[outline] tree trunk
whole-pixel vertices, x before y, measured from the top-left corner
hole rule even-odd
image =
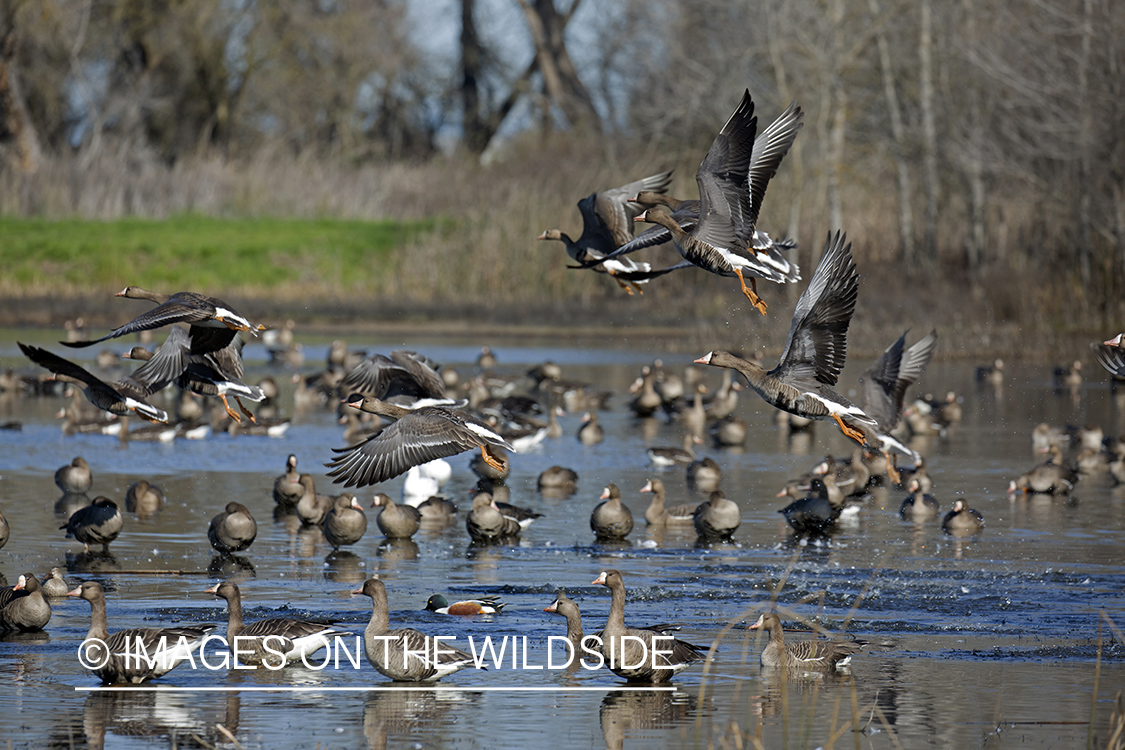
[[[3,12],[0,42],[0,158],[25,174],[30,174],[37,171],[41,154],[36,132],[28,114],[20,89],[15,58],[17,35],[15,23],[15,14],[20,4],[6,1],[3,6]]]
[[[534,7],[526,0],[520,0],[536,51],[536,59],[543,78],[546,95],[561,111],[571,125],[578,128],[600,129],[600,120],[589,92],[579,78],[566,49],[564,35],[565,26],[582,0],[576,0],[568,11],[562,13],[556,9],[553,0],[534,0]]]
[[[1092,0],[1084,0],[1078,73],[1078,105],[1080,109],[1080,132],[1079,137],[1077,242],[1080,276],[1083,288],[1090,288],[1092,275],[1091,218],[1092,199],[1090,185],[1092,171],[1091,164],[1092,159],[1091,146],[1093,126],[1093,110],[1089,88],[1089,65],[1093,32],[1093,13]]]
[[[926,199],[924,244],[926,263],[936,263],[938,258],[938,240],[937,235],[939,192],[939,181],[937,167],[937,144],[934,83],[933,78],[933,59],[932,0],[921,0],[921,27],[919,49],[921,70],[920,103],[922,118],[924,163],[924,176]]]
[[[841,181],[843,169],[846,125],[848,101],[846,89],[843,83],[843,57],[840,36],[843,32],[844,13],[843,0],[833,0],[832,65],[830,84],[830,98],[833,109],[833,114],[829,145],[829,169],[827,198],[830,218],[830,229],[834,230],[843,228],[843,214],[841,188]]]
[[[484,54],[474,20],[475,0],[461,0],[461,18],[462,22],[460,35],[461,75],[460,95],[462,108],[463,128],[463,144],[471,152],[479,155],[486,149],[493,133],[485,119],[481,106],[479,81],[483,71]]]
[[[904,123],[896,89],[889,45],[883,24],[879,22],[882,15],[878,0],[869,0],[869,8],[871,12],[880,62],[884,91],[894,142],[894,155],[897,167],[899,202],[900,252],[903,263],[912,264],[915,260],[915,247],[913,223],[912,198]]]

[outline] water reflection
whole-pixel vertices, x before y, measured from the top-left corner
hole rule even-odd
[[[246,557],[239,555],[214,555],[208,567],[208,574],[213,577],[226,579],[237,576],[246,577],[254,577],[256,573],[253,563]]]
[[[331,582],[345,584],[354,584],[361,583],[365,580],[366,574],[362,558],[350,551],[344,550],[334,550],[324,559],[325,569],[325,578]]]
[[[54,512],[59,518],[64,520],[69,518],[73,513],[82,508],[92,504],[92,500],[87,494],[83,493],[66,492],[54,503]]]
[[[83,730],[90,750],[97,750],[115,744],[111,738],[141,738],[151,741],[165,737],[169,747],[177,747],[192,734],[202,737],[213,735],[208,723],[191,704],[195,702],[190,694],[183,694],[143,691],[123,691],[119,692],[94,692],[87,696],[83,711]]]
[[[92,574],[117,572],[122,569],[115,555],[111,551],[97,550],[77,552],[67,550],[65,557],[67,570],[72,573]]]
[[[392,740],[426,740],[430,738],[446,736],[449,727],[457,721],[457,716],[464,713],[464,708],[470,708],[472,703],[480,701],[471,694],[451,691],[425,691],[401,689],[392,683],[380,690],[368,693],[363,708],[363,732],[368,748],[379,750],[387,748]]]
[[[615,750],[622,748],[627,737],[631,739],[645,737],[648,730],[662,729],[685,722],[695,713],[695,699],[686,693],[677,691],[655,691],[627,690],[608,693],[603,700],[599,712],[600,722],[606,747]]]

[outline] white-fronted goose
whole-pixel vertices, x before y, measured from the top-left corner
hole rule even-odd
[[[87,552],[90,544],[103,544],[103,551],[108,552],[109,545],[119,534],[123,526],[123,517],[116,503],[100,495],[89,505],[76,510],[69,518],[67,523],[59,528],[66,529],[66,538],[74,538],[83,543]]]
[[[746,420],[739,416],[732,414],[718,421],[711,426],[710,433],[716,446],[722,447],[743,446],[747,440],[748,427]]]
[[[693,515],[693,522],[700,540],[709,542],[730,539],[741,523],[740,507],[733,501],[727,498],[723,492],[718,490],[712,492],[709,499],[696,508]]]
[[[702,443],[702,439],[697,435],[689,431],[684,434],[681,448],[670,447],[652,447],[645,451],[651,464],[658,467],[673,466],[679,464],[690,464],[696,457],[694,446]]]
[[[600,426],[596,412],[587,412],[583,414],[581,425],[577,433],[578,440],[585,445],[594,445],[604,441],[604,429]]]
[[[72,462],[59,468],[54,475],[55,484],[64,492],[71,493],[87,493],[92,486],[92,472],[86,460],[81,457],[75,457]]]
[[[146,362],[133,373],[132,377],[143,382],[169,383],[174,382],[180,387],[200,395],[220,398],[228,415],[241,425],[241,416],[235,412],[228,401],[228,396],[234,398],[241,412],[253,422],[257,419],[242,403],[241,398],[260,403],[265,400],[265,393],[260,387],[246,384],[241,380],[244,370],[241,353],[242,341],[237,335],[223,348],[203,354],[191,353],[192,343],[187,332],[181,326],[172,326],[164,343],[153,353],[143,347],[133,347],[121,357]]]
[[[12,596],[8,601],[0,606],[0,632],[12,631],[27,632],[41,630],[48,624],[52,613],[51,608],[37,578],[31,573],[21,574],[12,590]]]
[[[319,526],[333,505],[334,497],[320,494],[316,491],[313,478],[308,474],[301,474],[299,482],[305,490],[295,506],[297,514],[304,526]]]
[[[91,603],[91,625],[85,640],[91,644],[84,652],[89,663],[105,664],[91,671],[105,683],[140,683],[163,676],[198,649],[209,634],[214,630],[213,626],[158,628],[134,628],[108,633],[104,591],[100,583],[87,581],[68,593],[69,596],[85,599]],[[128,658],[127,654],[138,654],[143,649],[149,659]],[[102,653],[103,644],[108,653]]]
[[[537,482],[537,486],[540,491],[549,490],[572,492],[577,488],[578,476],[574,470],[556,465],[554,465],[540,473]]]
[[[333,468],[327,475],[343,481],[345,487],[377,484],[404,473],[411,467],[476,448],[480,449],[485,460],[496,470],[503,465],[489,454],[491,447],[512,451],[512,446],[486,424],[465,412],[447,407],[429,406],[414,410],[405,409],[373,398],[359,398],[348,401],[349,406],[396,420],[379,434],[357,445],[333,450],[340,455],[325,465]]]
[[[1009,495],[1017,492],[1062,495],[1069,494],[1079,477],[1075,471],[1064,464],[1061,450],[1057,444],[1052,444],[1046,451],[1049,455],[1047,460],[1009,483],[1008,491]]]
[[[202,354],[217,351],[229,345],[239,331],[248,331],[256,336],[259,331],[265,330],[265,326],[253,324],[239,314],[228,304],[216,298],[192,292],[181,292],[171,295],[148,291],[139,287],[129,286],[114,296],[156,302],[157,306],[101,338],[82,342],[61,342],[70,347],[84,347],[132,333],[155,329],[170,324],[181,323],[190,324],[191,354]]]
[[[322,620],[301,620],[283,617],[270,618],[243,624],[240,589],[232,582],[224,581],[205,591],[227,601],[228,610],[227,642],[233,652],[237,646],[236,658],[244,665],[263,665],[274,669],[297,662],[328,646],[330,637],[343,632],[334,627],[331,622]]]
[[[689,525],[693,523],[693,517],[697,504],[682,504],[669,508],[665,507],[666,491],[664,483],[658,478],[650,478],[641,489],[640,493],[652,493],[652,498],[644,516],[648,524],[653,525],[664,523],[679,525]]]
[[[833,670],[847,665],[853,655],[861,649],[860,644],[844,641],[810,640],[795,642],[785,642],[781,621],[776,613],[769,612],[761,615],[749,629],[760,629],[769,633],[769,639],[760,656],[760,662],[762,667],[799,671]]]
[[[395,681],[406,682],[434,682],[461,669],[475,665],[471,655],[442,643],[438,649],[434,639],[415,629],[409,628],[390,629],[387,597],[384,582],[372,577],[353,593],[371,597],[373,606],[371,619],[364,632],[365,651],[369,661],[379,672]]]
[[[490,595],[475,599],[461,600],[450,604],[444,595],[434,594],[427,601],[424,609],[439,614],[466,616],[500,613],[507,603],[499,601],[499,595]]]
[[[284,508],[294,508],[305,492],[305,487],[301,483],[301,476],[297,469],[297,457],[291,453],[286,459],[286,472],[275,479],[273,490],[273,498],[276,504]]]
[[[232,501],[227,503],[223,511],[211,520],[208,531],[208,538],[212,547],[223,556],[248,549],[256,538],[257,525],[248,508],[238,502]]]
[[[510,474],[511,466],[509,457],[505,450],[491,445],[487,452],[483,450],[479,453],[474,453],[469,463],[470,470],[479,477],[498,482],[503,482]]]
[[[686,478],[688,485],[694,489],[707,492],[717,489],[721,481],[722,472],[720,466],[711,457],[705,457],[692,462],[686,469]]]
[[[583,657],[581,649],[584,636],[580,610],[577,604],[566,596],[565,590],[560,589],[557,593],[555,600],[542,611],[562,616],[566,619],[567,627],[566,638],[570,645],[568,652],[568,660],[573,665],[577,665],[577,660]]]
[[[626,593],[621,573],[615,570],[608,570],[603,572],[591,583],[608,587],[612,596],[610,609],[606,625],[602,632],[602,653],[606,660],[606,666],[617,675],[631,682],[643,682],[662,683],[671,681],[674,675],[694,662],[705,659],[705,648],[682,641],[653,628],[630,628],[625,625],[624,612]]]
[[[838,500],[834,503],[823,478],[815,478],[810,481],[808,494],[804,497],[796,500],[779,511],[798,535],[821,535],[834,528],[843,506],[843,498],[842,493],[837,492]]]
[[[4,547],[10,537],[10,527],[2,512],[0,512],[0,548]]]
[[[370,506],[382,508],[376,518],[376,523],[382,534],[388,539],[401,539],[411,537],[419,528],[424,515],[419,508],[408,505],[396,504],[386,493],[376,493]]]
[[[51,371],[56,379],[81,386],[88,400],[100,409],[121,416],[132,412],[149,421],[167,423],[169,418],[166,412],[153,406],[146,401],[147,397],[164,387],[168,383],[143,383],[129,375],[112,384],[103,381],[76,364],[43,349],[17,342],[21,350],[31,361]]]
[[[136,513],[142,517],[146,517],[156,513],[163,507],[165,499],[163,491],[159,486],[150,484],[147,480],[141,479],[134,483],[128,488],[125,498],[126,511]]]
[[[623,186],[594,193],[577,202],[583,221],[583,231],[576,242],[558,229],[546,229],[537,239],[562,241],[570,258],[580,264],[589,264],[596,271],[610,274],[629,294],[642,291],[638,285],[648,280],[645,276],[633,276],[652,270],[648,263],[637,263],[627,259],[614,260],[604,264],[598,261],[632,239],[633,221],[642,210],[640,205],[630,202],[631,198],[643,190],[663,192],[671,182],[671,171],[653,175],[627,184]]]
[[[420,514],[422,523],[443,524],[453,519],[456,515],[458,510],[455,504],[446,498],[434,495],[428,498],[416,507]]]
[[[642,370],[642,375],[636,379],[629,389],[635,395],[630,404],[630,408],[634,415],[641,418],[652,416],[663,404],[663,400],[655,388],[655,374],[651,367],[645,366]]]
[[[41,584],[42,589],[45,595],[49,597],[66,597],[71,589],[65,580],[62,569],[53,566],[48,573]]]
[[[625,539],[632,530],[634,525],[633,516],[628,507],[623,504],[620,490],[616,485],[611,483],[605,487],[599,498],[603,501],[594,508],[590,520],[590,526],[599,540],[616,540]]]
[[[845,362],[847,331],[858,294],[858,275],[851,254],[851,247],[842,231],[829,236],[818,268],[797,303],[788,339],[778,366],[769,371],[756,364],[724,351],[712,351],[695,362],[735,369],[747,379],[753,389],[768,403],[783,410],[810,419],[835,420],[844,434],[863,445],[865,441],[864,432],[844,422],[844,417],[862,424],[868,429],[875,428],[876,422],[834,389]]]
[[[437,371],[427,363],[427,359],[413,352],[398,350],[392,351],[389,358],[381,354],[375,354],[359,363],[339,384],[338,391],[344,394],[357,394],[382,400],[398,396],[408,396],[414,398],[442,399],[445,395],[445,385]]]
[[[891,435],[901,418],[906,390],[922,375],[932,356],[937,342],[937,334],[935,330],[906,349],[905,344],[906,332],[887,348],[859,380],[865,393],[864,412],[878,424],[873,432],[886,459],[888,477],[897,485],[900,481],[890,453],[894,452],[910,456],[916,463],[919,454]]]
[[[962,536],[974,534],[984,528],[984,520],[982,515],[974,509],[968,507],[962,499],[954,500],[953,509],[943,517],[942,528],[945,533],[957,536]]]
[[[466,518],[466,528],[473,542],[485,544],[500,543],[510,543],[517,538],[522,528],[519,521],[502,513],[490,494],[481,492],[474,497],[472,508]]]
[[[909,494],[901,503],[899,514],[905,520],[909,519],[918,520],[935,517],[940,511],[940,504],[934,496],[926,493],[922,490],[920,481],[916,478],[911,478],[907,487]]]
[[[336,497],[333,506],[326,515],[322,524],[322,529],[325,537],[334,549],[357,543],[367,530],[367,519],[357,498],[346,493]]]

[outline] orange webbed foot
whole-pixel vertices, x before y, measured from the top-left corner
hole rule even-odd
[[[837,423],[844,435],[856,441],[862,446],[866,444],[866,440],[862,431],[850,426],[846,424],[838,414],[833,413],[831,416]]]

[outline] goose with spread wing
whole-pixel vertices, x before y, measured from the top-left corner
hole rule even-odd
[[[864,431],[846,423],[843,418],[859,423],[868,431],[878,427],[875,420],[834,389],[845,362],[847,330],[853,313],[858,293],[858,275],[851,253],[851,246],[843,232],[829,235],[819,266],[796,306],[788,339],[779,364],[769,372],[759,365],[726,351],[714,350],[694,362],[733,369],[743,375],[755,391],[769,404],[784,411],[809,419],[834,420],[844,434],[862,445],[866,444]]]

